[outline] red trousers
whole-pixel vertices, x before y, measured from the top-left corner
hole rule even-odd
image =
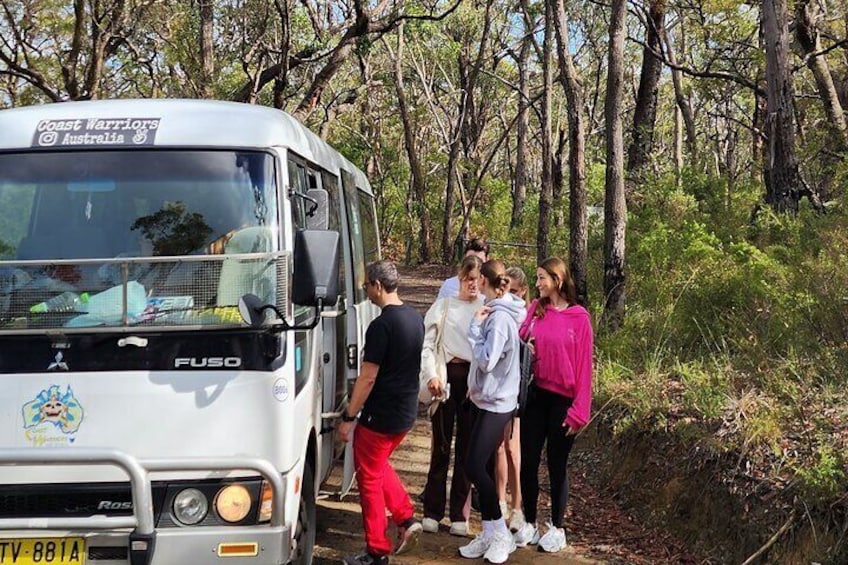
[[[394,435],[383,434],[369,429],[361,425],[356,425],[354,433],[354,460],[361,505],[367,550],[374,556],[386,556],[392,553],[393,545],[386,535],[387,523],[386,508],[390,512],[394,523],[399,526],[413,516],[414,508],[407,491],[389,461],[390,456],[406,435],[406,432]]]

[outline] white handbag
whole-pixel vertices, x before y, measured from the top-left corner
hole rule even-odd
[[[436,328],[436,334],[433,349],[425,348],[422,352],[421,366],[419,376],[419,391],[418,398],[420,403],[428,405],[439,399],[434,398],[429,390],[428,383],[432,378],[439,378],[443,388],[447,382],[447,369],[442,346],[442,340],[447,313],[450,306],[450,298],[446,298],[440,321]]]

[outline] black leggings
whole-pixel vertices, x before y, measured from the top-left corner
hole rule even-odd
[[[525,518],[528,523],[536,522],[539,487],[539,471],[542,449],[547,441],[547,464],[551,488],[551,519],[554,526],[561,529],[568,500],[569,490],[567,471],[567,461],[575,439],[575,435],[566,435],[567,429],[562,426],[568,409],[573,400],[532,385],[525,414],[521,417],[521,488]]]
[[[494,476],[495,458],[498,446],[503,439],[505,426],[513,417],[513,411],[503,414],[491,412],[478,408],[472,404],[471,409],[474,414],[474,419],[469,440],[469,447],[466,458],[466,473],[469,479],[476,487],[478,491],[481,516],[482,520],[491,521],[502,518]]]

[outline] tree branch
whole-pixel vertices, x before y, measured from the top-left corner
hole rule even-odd
[[[678,63],[673,63],[669,61],[665,54],[657,51],[649,46],[643,41],[633,37],[628,37],[629,40],[639,45],[659,59],[664,64],[673,70],[677,70],[689,76],[700,78],[710,78],[728,81],[741,85],[751,90],[761,97],[766,97],[766,91],[754,82],[744,77],[723,71],[697,70]]]

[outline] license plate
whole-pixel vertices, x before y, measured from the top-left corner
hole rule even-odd
[[[0,539],[0,565],[81,565],[85,563],[85,542],[83,538],[52,538]]]

